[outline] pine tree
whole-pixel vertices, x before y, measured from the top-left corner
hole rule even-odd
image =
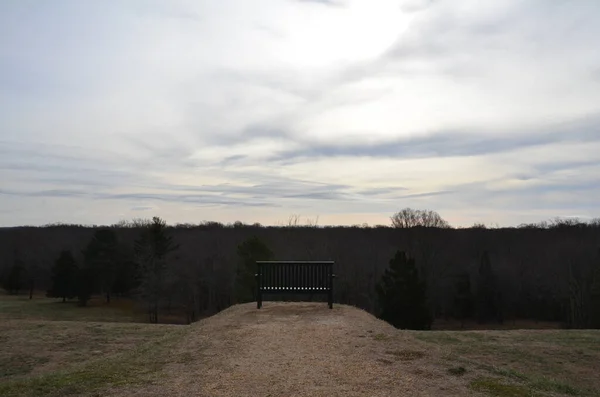
[[[477,315],[480,323],[484,323],[493,318],[495,318],[501,322],[501,318],[499,304],[499,296],[496,277],[493,271],[488,251],[484,251],[482,255],[479,269],[477,291]]]
[[[62,298],[64,303],[68,299],[74,298],[77,294],[77,276],[78,266],[70,250],[62,250],[52,269],[52,286],[47,295],[50,297],[55,297]]]
[[[76,292],[78,300],[80,306],[87,306],[87,303],[91,297],[95,284],[95,270],[88,266],[84,266],[77,271],[76,286]]]
[[[135,253],[139,264],[139,290],[141,298],[145,301],[148,307],[149,320],[154,323],[158,323],[158,305],[164,289],[167,267],[167,255],[180,247],[174,243],[172,237],[167,234],[167,223],[158,217],[153,217],[152,222],[144,227],[139,238],[134,244]]]
[[[590,326],[595,329],[600,329],[600,251],[599,249],[594,265],[593,270],[593,274],[591,282],[590,295]]]
[[[105,294],[106,302],[110,304],[110,299],[117,272],[118,252],[118,244],[116,235],[112,229],[100,229],[95,232],[91,240],[83,252],[86,266],[89,268],[86,272],[86,277],[92,277],[93,284],[92,288],[98,288],[101,292]]]
[[[454,301],[454,305],[456,310],[456,316],[461,322],[461,328],[464,327],[465,320],[471,317],[473,313],[473,295],[471,289],[470,277],[468,273],[460,275],[456,285],[456,292]]]
[[[138,267],[135,261],[127,258],[121,257],[118,262],[113,285],[112,286],[112,292],[121,295],[127,294],[139,286],[139,278],[137,277],[138,271]]]
[[[241,303],[256,301],[256,282],[255,275],[257,271],[256,261],[260,261],[271,260],[273,256],[272,252],[266,244],[255,236],[246,240],[239,245],[237,249],[237,253],[240,260],[237,269],[235,294],[236,302]]]
[[[28,277],[26,268],[21,260],[17,258],[14,263],[9,269],[2,279],[2,286],[8,294],[18,295],[19,291],[25,286],[26,281]]]
[[[379,317],[397,328],[404,329],[426,330],[431,328],[432,318],[427,304],[426,285],[419,277],[418,271],[413,258],[408,258],[404,252],[398,251],[390,261],[389,265],[376,288],[380,310]]]

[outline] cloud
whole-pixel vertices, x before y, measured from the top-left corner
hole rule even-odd
[[[425,10],[433,4],[436,0],[405,0],[401,2],[400,7],[401,10],[406,13],[412,13],[421,11]]]
[[[309,142],[301,149],[283,151],[272,158],[276,160],[287,160],[300,158],[341,156],[362,157],[421,158],[442,158],[447,157],[485,155],[506,152],[531,147],[572,142],[595,143],[600,143],[600,116],[591,116],[582,119],[549,126],[542,130],[533,131],[526,129],[519,131],[473,131],[467,132],[445,131],[414,137],[404,137],[385,142],[377,142],[372,144],[339,142],[320,144]]]
[[[0,201],[0,224],[43,223],[58,221],[101,223],[152,212],[172,222],[212,220],[276,223],[297,212],[320,215],[321,222],[388,223],[390,214],[405,206],[432,208],[459,225],[478,222],[511,224],[576,213],[589,216],[600,210],[591,197],[597,197],[600,144],[600,53],[589,50],[600,31],[596,22],[600,11],[594,2],[582,2],[577,6],[540,0],[495,2],[428,0],[335,1],[267,0],[259,4],[240,0],[221,2],[175,0],[169,3],[135,0],[127,3],[95,4],[59,0],[50,7],[8,2],[0,3]]]
[[[10,190],[0,189],[0,194],[5,195],[21,196],[34,197],[83,197],[88,195],[84,192],[75,190],[69,190],[65,189],[61,190],[57,189],[45,190],[25,192],[21,192]]]
[[[132,209],[130,210],[134,211],[149,211],[154,209],[154,207],[148,206],[138,206],[130,208]]]
[[[548,214],[545,219],[567,216],[567,214],[579,211],[590,218],[590,214],[597,213],[597,205],[593,197],[600,193],[600,179],[597,178],[590,182],[573,182],[557,185],[546,184],[542,185],[535,184],[531,185],[513,186],[509,189],[500,189],[488,183],[473,184],[464,186],[453,186],[461,200],[462,205],[457,205],[457,201],[445,205],[449,209],[462,209],[466,207],[475,207],[480,206],[482,202],[492,201],[494,207],[501,211],[511,212],[517,210],[523,212],[555,211],[552,215]]]
[[[337,0],[339,1],[333,0],[294,0],[301,3],[311,3],[324,5],[329,6],[337,7],[344,6],[344,2]]]
[[[0,194],[22,197],[55,197],[86,198],[92,200],[123,200],[131,202],[149,201],[166,201],[176,203],[189,203],[204,206],[225,206],[248,207],[277,206],[275,204],[246,200],[234,199],[207,194],[155,193],[125,193],[121,194],[109,193],[99,193],[80,190],[57,190],[19,191],[7,190],[1,189]],[[138,205],[133,210],[140,210]]]
[[[387,195],[395,193],[399,191],[405,191],[409,189],[405,188],[399,187],[394,188],[386,187],[377,187],[379,188],[361,189],[356,192],[360,194],[367,196],[378,196]]]

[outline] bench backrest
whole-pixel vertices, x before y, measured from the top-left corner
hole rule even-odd
[[[333,261],[257,261],[257,276],[258,288],[263,291],[285,290],[306,291],[327,291],[332,289],[333,271]]]

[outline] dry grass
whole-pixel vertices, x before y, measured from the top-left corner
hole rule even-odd
[[[62,302],[37,294],[32,301],[25,296],[14,296],[0,295],[0,396],[53,396],[93,394],[98,391],[117,384],[134,384],[154,376],[165,363],[151,357],[155,354],[160,355],[165,348],[172,345],[188,329],[178,326],[139,324],[131,322],[143,320],[133,310],[131,302],[123,299],[114,301],[108,306],[99,298],[92,300],[89,307],[78,307],[75,302]]]
[[[561,329],[563,328],[560,322],[539,321],[522,319],[505,321],[502,324],[498,323],[485,323],[481,324],[474,320],[469,320],[463,323],[458,320],[451,319],[447,320],[441,319],[436,319],[432,325],[432,330],[440,331],[461,330],[459,331],[470,330],[511,330],[534,329]]]
[[[114,299],[108,306],[101,297],[93,297],[88,304],[88,307],[79,307],[76,301],[63,302],[59,299],[48,298],[39,292],[30,301],[28,296],[23,295],[15,296],[0,294],[0,321],[5,319],[44,320],[73,321],[128,322],[145,322],[145,316],[135,312],[133,302],[128,299]]]
[[[0,396],[60,396],[72,393],[90,392],[117,383],[133,383],[149,369],[153,369],[152,362],[147,355],[147,349],[161,351],[163,345],[187,329],[180,326],[82,322],[68,321],[41,321],[16,319],[0,322],[0,333],[2,340],[0,346]]]
[[[18,375],[23,374],[40,374],[64,368],[66,363],[74,365],[128,350],[149,340],[159,339],[180,326],[154,326],[138,324],[79,322],[16,320],[8,320],[0,323],[0,331],[4,347],[0,349],[0,377],[4,374]],[[16,372],[15,367],[22,369]]]
[[[332,311],[324,303],[266,303],[260,311],[253,304],[237,305],[191,326],[80,322],[59,322],[13,319],[0,324],[0,396],[188,396],[397,396],[599,396],[600,333],[592,331],[521,331],[429,332],[399,331],[361,310],[337,304]]]
[[[429,344],[443,353],[446,360],[470,368],[485,372],[490,376],[496,376],[508,381],[517,382],[529,388],[530,391],[540,393],[546,392],[564,395],[600,396],[600,331],[594,330],[520,330],[516,331],[411,332],[416,338]]]

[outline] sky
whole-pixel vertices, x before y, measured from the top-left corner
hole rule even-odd
[[[293,214],[325,225],[390,224],[389,216],[405,207],[435,210],[455,227],[478,223],[507,226],[559,217],[594,218],[600,216],[600,10],[599,0],[161,0],[17,0],[0,2],[0,226],[41,225],[49,223],[112,224],[124,219],[160,216],[169,223],[213,221],[282,224]]]

